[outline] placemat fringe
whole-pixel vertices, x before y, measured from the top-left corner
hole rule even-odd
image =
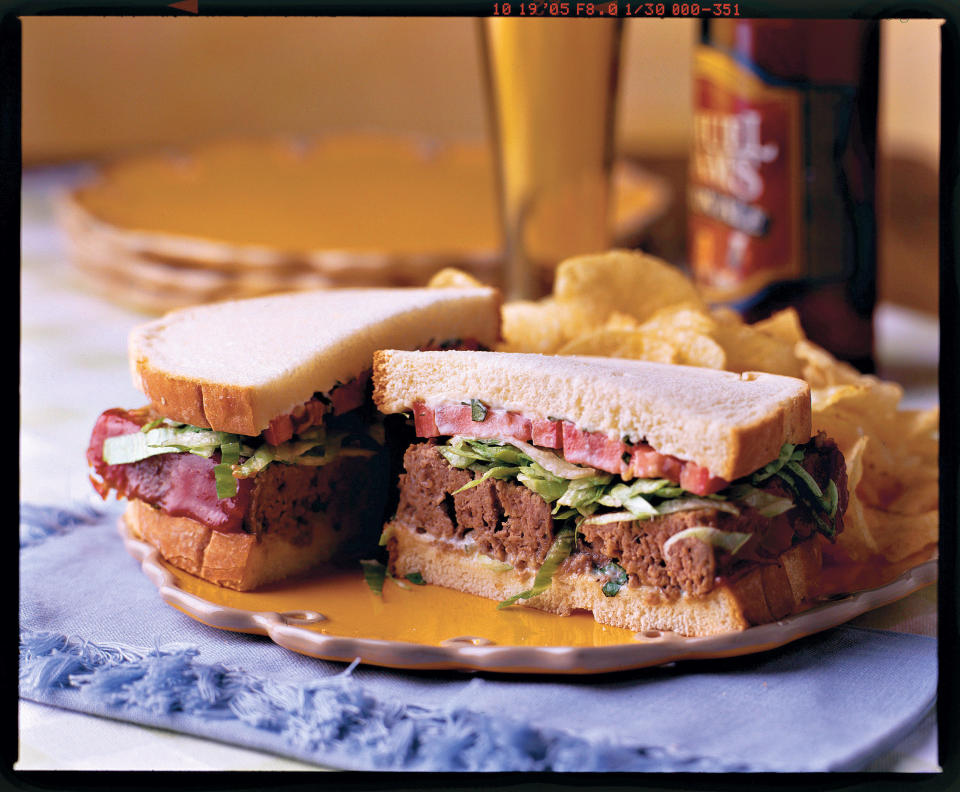
[[[452,701],[448,707],[426,707],[372,697],[352,674],[356,661],[339,674],[299,684],[260,677],[215,663],[201,662],[198,648],[180,644],[148,648],[92,642],[55,633],[25,630],[20,633],[20,694],[42,701],[46,690],[72,689],[96,703],[110,708],[144,711],[158,716],[182,712],[206,721],[235,719],[251,727],[281,735],[297,755],[326,764],[335,756],[365,756],[374,767],[384,770],[475,771],[693,771],[726,772],[764,769],[739,764],[733,765],[705,757],[679,756],[662,747],[625,747],[606,742],[592,742],[572,734],[545,729],[511,718],[478,712]]]
[[[104,512],[85,504],[70,508],[40,505],[20,502],[19,510],[20,548],[30,547],[41,543],[50,537],[67,533],[80,526],[97,524],[104,516]]]

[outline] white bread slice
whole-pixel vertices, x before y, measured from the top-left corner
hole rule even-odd
[[[453,338],[473,338],[486,346],[493,346],[499,338],[499,292],[488,288],[456,289],[354,289],[301,292],[225,302],[178,310],[133,330],[129,339],[129,358],[134,384],[146,394],[155,409],[165,417],[202,427],[256,436],[276,417],[307,401],[316,392],[327,392],[338,382],[348,382],[370,366],[374,350],[387,346],[412,349]]]
[[[316,515],[309,542],[294,544],[281,535],[265,535],[259,540],[249,533],[217,531],[187,517],[171,517],[139,500],[131,500],[124,514],[125,523],[133,536],[154,546],[163,558],[176,567],[215,584],[235,590],[246,591],[300,574],[330,559],[340,539],[322,515]]]
[[[807,383],[794,378],[754,372],[740,374],[702,368],[621,359],[492,352],[410,352],[382,349],[374,355],[374,401],[382,413],[406,412],[418,401],[432,406],[477,398],[489,406],[517,412],[532,418],[555,418],[570,421],[581,429],[649,443],[656,451],[700,464],[729,481],[752,472],[776,458],[783,443],[806,443],[812,435],[810,392]]]
[[[520,603],[526,606],[566,616],[576,610],[591,611],[598,622],[639,632],[651,630],[670,631],[686,636],[704,636],[742,630],[752,625],[771,622],[811,606],[817,593],[816,583],[821,567],[821,549],[819,537],[814,535],[783,553],[776,563],[759,566],[733,580],[723,581],[705,596],[695,597],[685,593],[673,600],[651,586],[623,587],[613,598],[603,594],[601,582],[587,574],[557,571],[547,591]],[[532,587],[534,572],[519,573],[513,569],[498,571],[480,563],[475,555],[454,544],[442,541],[398,523],[392,523],[389,544],[391,569],[398,578],[419,571],[425,582],[495,600],[502,601]]]

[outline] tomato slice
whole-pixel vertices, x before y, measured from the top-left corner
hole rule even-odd
[[[645,443],[629,444],[601,433],[582,430],[570,422],[547,419],[528,419],[521,415],[503,410],[487,408],[482,422],[473,420],[473,407],[465,404],[452,404],[431,408],[420,402],[413,407],[416,434],[421,437],[464,435],[483,438],[516,439],[544,448],[562,450],[564,458],[569,462],[591,467],[621,476],[626,480],[637,478],[663,478],[677,483],[689,492],[699,495],[713,494],[727,486],[727,480],[712,475],[708,469],[694,462],[659,453]]]

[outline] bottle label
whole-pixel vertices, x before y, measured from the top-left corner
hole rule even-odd
[[[694,122],[688,196],[691,269],[706,299],[716,302],[735,301],[754,294],[771,282],[801,277],[805,268],[803,197],[803,141],[801,95],[794,89],[769,84],[727,55],[707,46],[699,47],[694,58]]]

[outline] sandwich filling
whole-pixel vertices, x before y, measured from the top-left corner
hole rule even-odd
[[[380,541],[390,547],[391,532],[399,527],[474,554],[491,568],[538,571],[533,588],[502,604],[541,593],[557,570],[593,575],[606,596],[615,596],[622,586],[654,586],[669,596],[708,594],[722,579],[735,577],[761,564],[774,562],[781,553],[819,532],[832,541],[842,528],[847,499],[845,461],[833,441],[820,434],[804,445],[784,444],[778,458],[748,476],[729,483],[691,461],[660,454],[648,446],[581,430],[563,419],[537,420],[471,402],[431,408],[419,403],[412,411],[417,434],[429,440],[410,446],[405,455],[397,513]]]
[[[279,443],[270,442],[275,422],[256,439],[182,424],[159,417],[150,407],[133,410],[111,409],[98,416],[87,452],[93,485],[104,498],[114,489],[119,497],[141,500],[172,517],[187,517],[217,531],[262,533],[262,524],[252,519],[264,502],[282,501],[295,510],[319,511],[318,493],[330,489],[325,483],[350,458],[356,458],[350,469],[374,465],[384,446],[383,422],[368,420],[360,407],[341,413],[325,408],[319,423],[307,423]],[[309,406],[294,411],[294,417],[310,418]],[[296,490],[303,490],[301,497],[290,499]]]
[[[370,398],[370,369],[345,383],[339,383],[327,393],[318,393],[286,414],[275,417],[262,433],[253,437],[193,426],[167,419],[149,407],[130,410],[115,408],[103,412],[95,423],[87,453],[92,485],[104,499],[114,490],[118,497],[143,501],[171,517],[186,517],[220,532],[245,532],[260,535],[271,522],[307,522],[311,514],[327,510],[331,494],[347,500],[346,489],[358,489],[339,473],[346,470],[377,493],[388,488],[384,425]],[[478,349],[477,341],[455,339],[436,344],[431,342],[427,349]],[[371,509],[387,501],[379,495],[366,499]],[[342,478],[343,487],[332,486]],[[257,518],[276,512],[273,518]]]

